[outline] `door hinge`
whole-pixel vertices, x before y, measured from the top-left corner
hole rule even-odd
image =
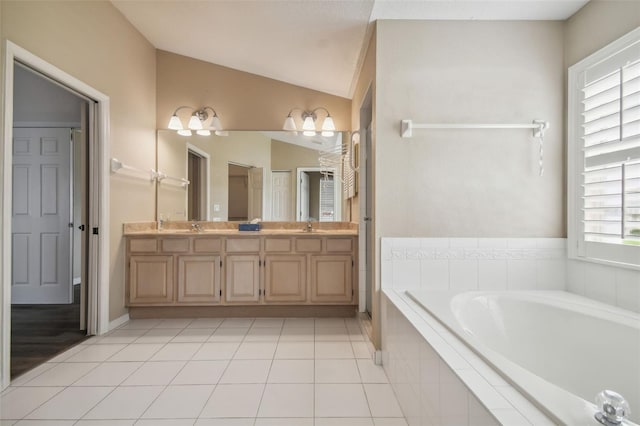
[[[220,267],[224,266],[223,265],[223,263],[221,259],[220,261]]]
[[[352,297],[354,294],[354,289],[352,289]]]
[[[83,224],[79,226],[78,225],[78,229],[81,231],[84,231],[85,229],[85,225]]]
[[[219,290],[219,295],[222,296],[222,290]]]
[[[352,267],[356,266],[354,265],[354,261],[352,258]]]
[[[99,233],[99,228],[97,227],[93,227],[92,230],[92,234],[94,235],[98,235]]]

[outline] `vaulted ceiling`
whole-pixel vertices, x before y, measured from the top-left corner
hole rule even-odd
[[[332,94],[350,98],[365,50],[372,23],[379,19],[453,20],[565,20],[581,8],[589,0],[312,0],[112,0],[113,4],[156,48]]]

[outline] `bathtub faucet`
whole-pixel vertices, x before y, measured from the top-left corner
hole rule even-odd
[[[622,395],[610,390],[605,390],[596,395],[596,404],[599,410],[595,415],[597,421],[606,426],[613,426],[620,425],[625,418],[630,414],[630,408],[628,403]]]

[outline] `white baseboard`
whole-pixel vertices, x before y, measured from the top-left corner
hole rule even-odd
[[[73,278],[73,285],[77,285],[81,284],[81,278],[79,277],[75,277],[77,278]]]
[[[129,321],[130,319],[129,314],[127,313],[118,318],[117,318],[109,323],[109,331],[110,331]]]

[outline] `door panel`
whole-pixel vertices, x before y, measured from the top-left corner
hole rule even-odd
[[[51,304],[72,302],[72,295],[70,229],[71,152],[70,129],[38,128],[15,128],[14,132],[13,185],[12,225],[13,247],[12,304]]]
[[[248,175],[249,196],[248,205],[248,221],[257,218],[263,219],[263,199],[264,177],[264,168],[249,168]]]
[[[291,208],[291,172],[285,171],[279,171],[277,172],[272,172],[272,214],[270,220],[273,221],[292,221]]]

